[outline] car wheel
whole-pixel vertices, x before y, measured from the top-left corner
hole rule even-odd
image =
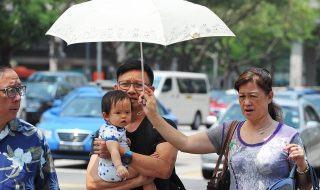
[[[212,177],[213,171],[204,169],[202,169],[202,174],[205,179],[210,179]]]
[[[201,116],[199,112],[197,112],[194,118],[194,120],[191,126],[191,129],[194,130],[198,130],[200,125],[201,125]]]

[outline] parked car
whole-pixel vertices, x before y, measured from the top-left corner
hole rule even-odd
[[[154,74],[155,97],[159,100],[161,100],[178,119],[180,124],[186,125],[190,125],[192,130],[197,130],[202,124],[206,124],[208,112],[209,96],[209,84],[208,79],[206,74],[200,73],[185,72],[169,71],[155,71]]]
[[[101,112],[101,102],[102,96],[106,93],[98,87],[95,88],[81,87],[73,91],[67,96],[56,106],[44,112],[37,127],[44,132],[54,159],[70,159],[89,160],[89,153],[91,150],[91,136],[100,128],[104,121]],[[159,102],[158,107],[160,113],[165,117],[177,122],[176,118]]]
[[[308,95],[303,95],[303,97],[302,98],[312,103],[315,108],[320,116],[320,94],[306,94]]]
[[[210,93],[210,97],[209,112],[207,118],[207,128],[208,128],[217,121],[217,120],[221,115],[226,110],[229,105],[229,104],[238,99],[238,95],[236,90],[232,89],[228,89],[230,90],[212,91]]]
[[[299,87],[301,88],[288,88],[276,90],[274,92],[274,98],[280,99],[290,99],[295,100],[307,95],[311,95],[320,94],[320,90],[316,88],[312,88],[304,87],[305,88]]]
[[[62,83],[66,83],[74,87],[74,88],[86,85],[88,84],[88,82],[86,78],[83,74],[77,72],[67,71],[59,71],[55,72],[49,71],[38,71],[29,76],[27,81],[30,82],[40,82],[55,83],[59,82]]]
[[[91,85],[95,85],[100,87],[104,90],[113,90],[115,84],[116,84],[118,83],[114,80],[98,80],[90,82]]]
[[[309,102],[302,99],[294,100],[286,99],[273,99],[282,109],[284,121],[283,122],[291,127],[295,128],[299,131],[304,144],[309,163],[315,167],[320,168],[320,120],[318,115],[313,105]],[[239,103],[236,101],[230,105],[226,111],[218,120],[212,127],[216,127],[221,124],[232,120],[236,120],[241,121],[246,120],[242,114]],[[212,174],[216,162],[219,156],[215,153],[210,154],[205,154],[201,155],[202,165],[202,171],[203,177],[208,179]]]
[[[26,84],[26,87],[27,85],[25,99],[26,97],[26,106],[25,110],[26,114],[26,120],[32,124],[34,124],[34,125],[39,122],[40,117],[43,112],[52,107],[54,100],[62,98],[70,92],[70,91],[74,89],[73,87],[66,83],[58,82],[54,83],[42,82],[30,82]]]

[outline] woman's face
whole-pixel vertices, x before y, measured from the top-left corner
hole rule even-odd
[[[242,113],[246,118],[248,120],[253,121],[261,118],[266,116],[268,114],[268,104],[272,102],[272,97],[273,95],[272,90],[267,96],[265,93],[255,82],[248,82],[248,83],[241,85],[239,89],[239,101]]]

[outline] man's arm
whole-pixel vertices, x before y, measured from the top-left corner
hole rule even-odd
[[[156,150],[159,156],[157,158],[136,153],[133,153],[132,157],[132,161],[130,165],[133,168],[140,174],[144,176],[148,176],[165,179],[169,178],[171,176],[175,163],[177,156],[177,149],[173,147],[170,143],[166,142],[164,142],[157,145]],[[123,155],[125,151],[125,150],[121,148],[121,155]]]
[[[87,168],[86,179],[86,186],[87,190],[100,190],[104,189],[113,190],[126,190],[141,186],[145,184],[151,183],[153,180],[153,178],[141,176],[141,175],[135,178],[121,182],[111,183],[102,180],[98,175],[98,168],[99,158],[97,154],[93,154],[90,158],[90,160]]]

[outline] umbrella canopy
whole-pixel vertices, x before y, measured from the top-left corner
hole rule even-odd
[[[73,6],[64,12],[51,27],[46,34],[59,37],[69,44],[88,42],[109,42],[116,41],[139,42],[153,43],[165,45],[169,45],[174,43],[202,37],[219,36],[234,36],[233,33],[217,15],[207,8],[184,0],[92,0],[87,2],[78,4]]]

